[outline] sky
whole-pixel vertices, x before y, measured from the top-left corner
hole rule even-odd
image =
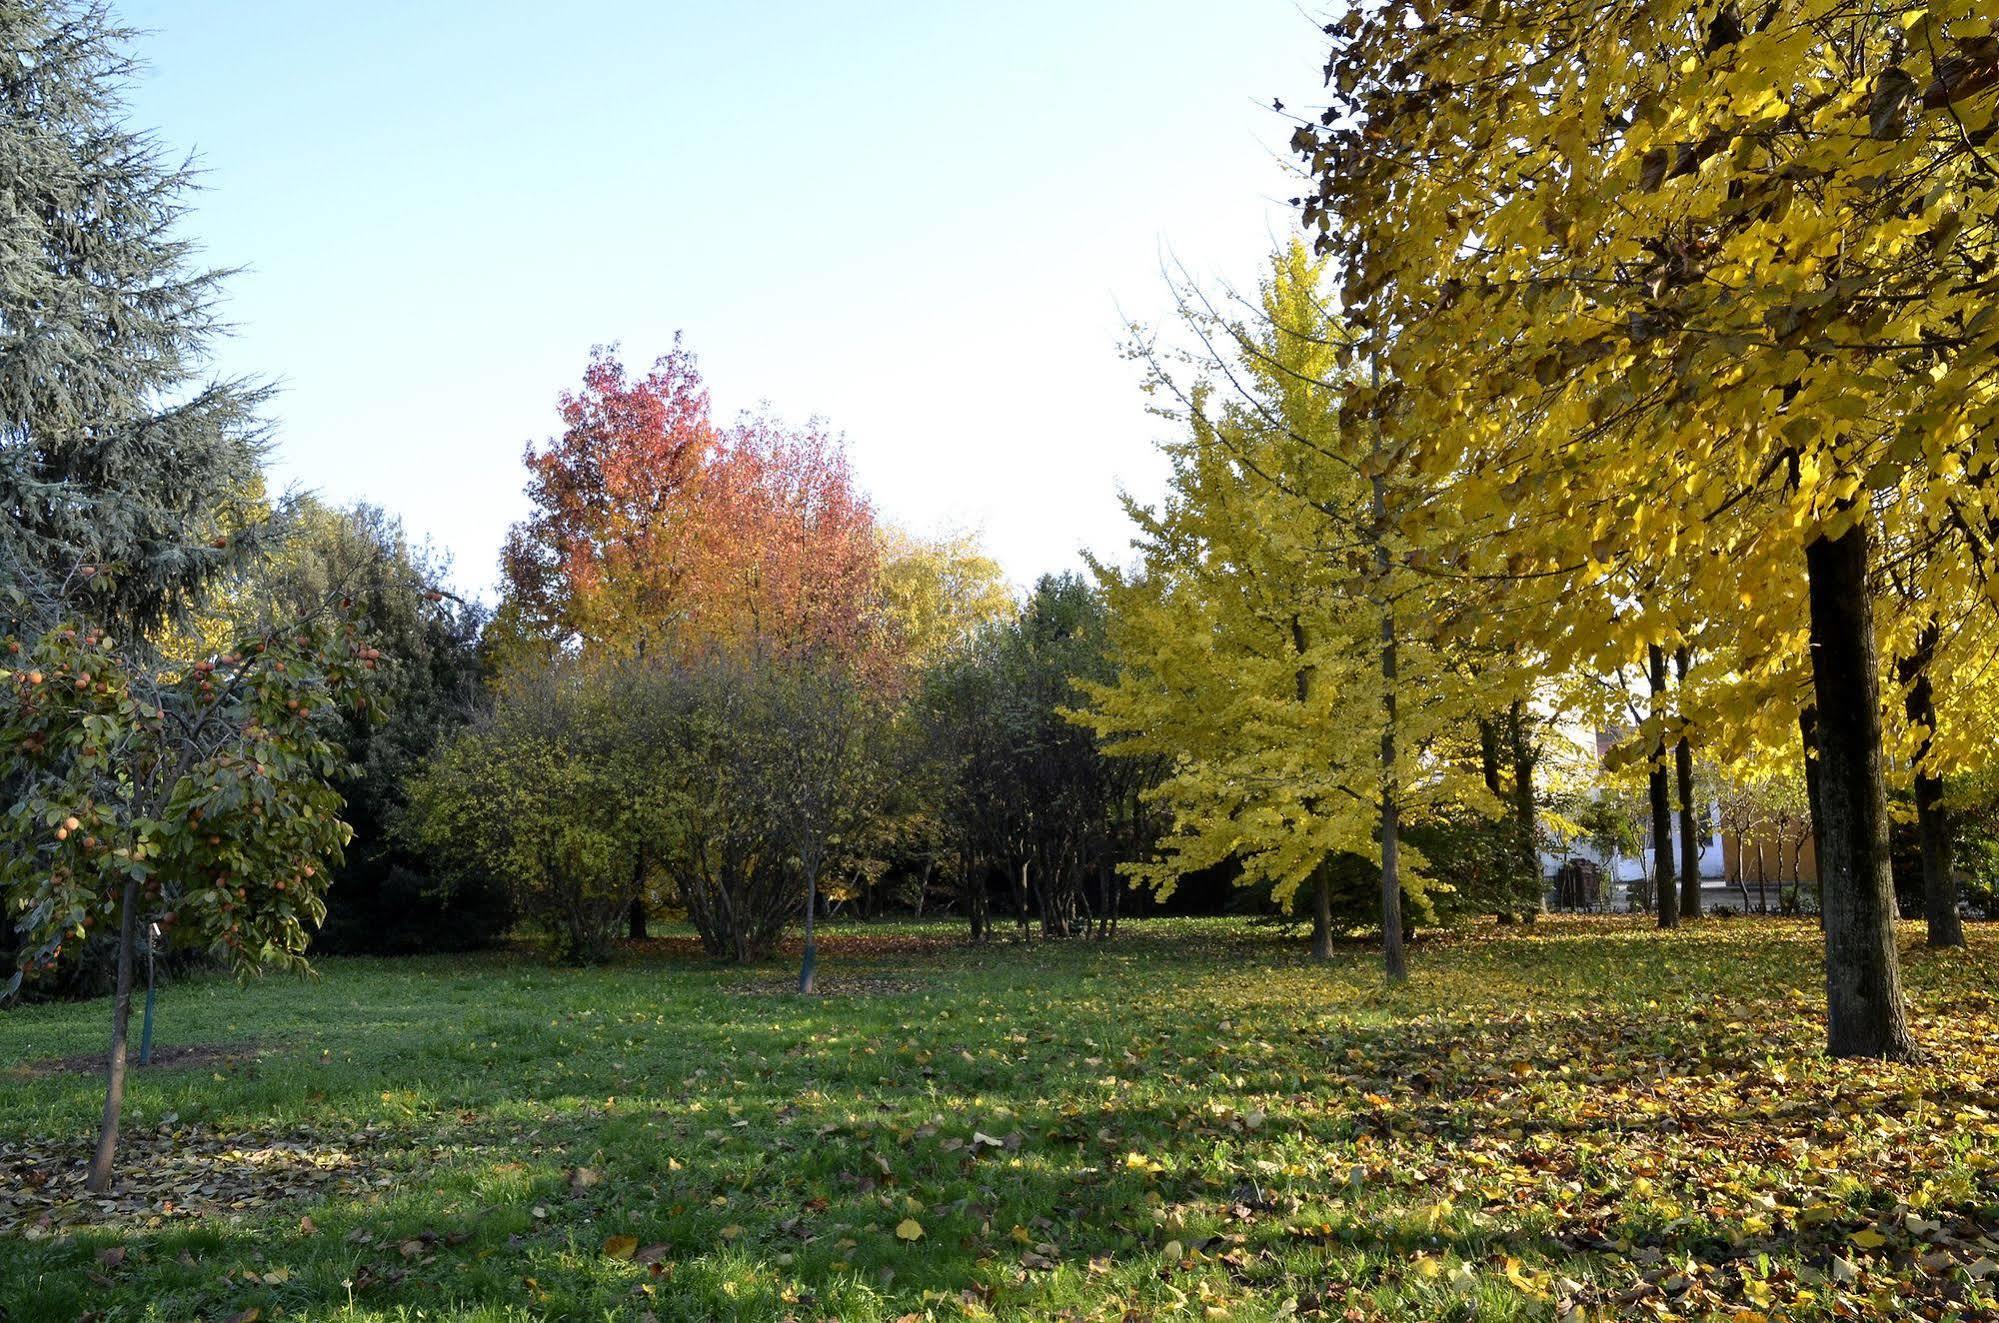
[[[1269,103],[1311,104],[1322,57],[1312,9],[1290,0],[880,0],[842,4],[808,0],[577,0],[561,5],[461,0],[321,5],[263,0],[119,0],[148,67],[130,92],[131,121],[198,155],[207,186],[187,224],[211,264],[244,268],[231,285],[218,369],[277,381],[275,479],[332,500],[379,503],[451,555],[460,588],[490,594],[505,528],[524,514],[522,447],[553,432],[557,393],[578,381],[592,344],[616,343],[634,368],[667,351],[677,330],[699,357],[720,418],[763,403],[794,421],[820,415],[846,436],[853,465],[881,515],[921,533],[975,529],[1017,583],[1079,564],[1082,548],[1123,560],[1130,535],[1116,493],[1156,498],[1166,471],[1153,446],[1169,424],[1147,414],[1137,366],[1122,355],[1126,322],[1167,318],[1169,262],[1210,283],[1249,284],[1290,224],[1285,121]]]

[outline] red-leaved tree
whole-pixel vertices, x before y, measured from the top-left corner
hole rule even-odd
[[[794,429],[764,414],[744,418],[729,429],[704,479],[699,549],[693,560],[687,617],[693,639],[742,652],[821,652],[859,662],[871,660],[882,642],[877,593],[878,556],[872,508],[856,487],[840,441],[816,423]]]
[[[693,357],[676,339],[675,348],[635,381],[608,348],[593,349],[581,390],[560,396],[561,435],[525,452],[533,514],[511,529],[501,557],[505,596],[495,629],[506,641],[632,646],[675,619],[684,600],[691,547],[703,541],[694,525],[699,503],[694,491],[714,454],[718,438],[710,419],[709,398]]]
[[[632,379],[610,350],[594,350],[581,390],[561,396],[562,434],[527,452],[534,513],[511,530],[502,559],[505,599],[495,627],[507,646],[577,647],[587,653],[626,655],[654,650],[724,649],[741,654],[827,652],[871,667],[885,646],[877,593],[877,542],[872,508],[856,486],[840,440],[815,422],[800,429],[760,413],[718,429],[693,355],[677,342],[644,378]]]

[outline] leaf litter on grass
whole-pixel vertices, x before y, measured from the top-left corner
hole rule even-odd
[[[32,1239],[83,1226],[155,1227],[171,1220],[200,1220],[252,1215],[292,1201],[379,1192],[391,1179],[369,1161],[383,1137],[371,1128],[329,1135],[301,1129],[264,1133],[226,1133],[168,1122],[122,1134],[112,1190],[101,1196],[84,1189],[90,1152],[87,1139],[67,1144],[0,1141],[0,1236],[15,1232]]]
[[[1420,944],[1411,986],[1384,990],[1366,951],[1314,966],[1285,945],[1213,924],[1140,926],[1118,943],[965,951],[912,1002],[855,998],[840,1007],[722,997],[741,976],[717,971],[579,972],[556,1015],[540,982],[519,1013],[517,1065],[488,1063],[499,1029],[478,1029],[458,1088],[485,1088],[475,1110],[442,1111],[421,1168],[438,1201],[333,1197],[365,1226],[497,1218],[462,1254],[430,1243],[354,1278],[366,1307],[448,1310],[446,1298],[582,1315],[642,1299],[661,1316],[1102,1318],[1708,1319],[1999,1318],[1999,1010],[1989,992],[1990,931],[1960,961],[1910,955],[1910,999],[1926,1060],[1909,1066],[1826,1061],[1816,997],[1816,936],[1806,924],[1711,924],[1666,939],[1609,922],[1550,920],[1524,933],[1451,935]],[[456,1096],[440,1061],[399,1051],[394,1076],[357,1081],[353,1097]]]

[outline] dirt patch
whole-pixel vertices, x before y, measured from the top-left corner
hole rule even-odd
[[[253,1062],[269,1055],[272,1049],[253,1043],[191,1044],[163,1046],[155,1049],[146,1070],[201,1066],[232,1067]],[[0,1073],[0,1079],[29,1079],[68,1074],[103,1074],[108,1066],[106,1053],[88,1054],[30,1062],[10,1067]],[[129,1058],[129,1069],[139,1070],[137,1052],[133,1048]]]
[[[83,1188],[93,1142],[84,1136],[67,1143],[0,1142],[0,1236],[16,1234],[32,1239],[84,1225],[159,1226],[170,1220],[233,1217],[291,1201],[337,1193],[355,1195],[390,1184],[368,1158],[380,1136],[370,1131],[322,1135],[307,1131],[215,1133],[205,1127],[180,1125],[171,1120],[121,1136],[113,1188],[106,1196],[91,1195]]]

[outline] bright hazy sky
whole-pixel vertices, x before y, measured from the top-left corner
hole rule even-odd
[[[265,0],[120,0],[150,67],[133,92],[134,121],[200,154],[209,184],[189,224],[211,263],[248,267],[232,286],[223,369],[277,379],[278,477],[332,499],[379,502],[453,555],[462,587],[489,590],[504,528],[523,513],[521,447],[554,431],[555,395],[578,379],[592,343],[619,342],[629,365],[648,363],[684,329],[723,418],[766,399],[784,417],[822,415],[846,435],[857,472],[883,515],[920,531],[974,527],[1018,582],[1075,563],[1083,545],[1121,559],[1128,539],[1115,491],[1156,494],[1163,474],[1133,364],[1120,357],[1121,315],[1157,322],[1169,307],[1161,264],[1171,255],[1201,278],[1246,282],[1288,223],[1283,122],[1268,102],[1312,102],[1321,54],[1312,12],[1291,0],[765,0],[574,0],[564,5],[463,0],[315,5]]]

